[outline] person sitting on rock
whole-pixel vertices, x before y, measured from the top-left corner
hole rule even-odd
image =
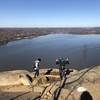
[[[39,77],[39,67],[41,60],[39,57],[37,60],[35,60],[33,69],[35,73],[35,77],[34,75],[35,79],[38,75]]]
[[[59,65],[59,70],[60,78],[61,80],[66,77],[65,71],[65,67],[67,63],[68,65],[69,63],[68,57],[67,59],[59,58],[60,59],[56,59],[56,64]]]

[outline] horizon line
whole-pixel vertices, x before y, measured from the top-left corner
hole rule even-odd
[[[0,26],[0,28],[100,28],[100,26],[65,26],[67,27],[63,26],[47,26],[43,27],[45,26],[37,27],[33,27],[35,26],[31,27],[33,26],[28,27],[30,26],[17,27],[19,26],[14,27],[16,26],[5,26],[7,27],[2,26],[4,27]]]

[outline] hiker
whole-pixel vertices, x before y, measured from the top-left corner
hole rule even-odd
[[[66,77],[65,71],[65,67],[67,63],[68,65],[69,63],[68,57],[67,59],[59,58],[60,59],[56,59],[56,64],[59,65],[59,70],[60,78],[61,80]]]
[[[39,67],[41,60],[39,57],[36,61],[35,59],[35,62],[33,63],[35,63],[33,67],[34,73],[35,71],[35,77],[34,75],[35,79],[38,75],[39,77]]]

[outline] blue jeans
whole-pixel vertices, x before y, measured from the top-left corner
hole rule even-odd
[[[63,69],[59,69],[60,78],[61,80],[66,77],[65,72],[65,70]]]

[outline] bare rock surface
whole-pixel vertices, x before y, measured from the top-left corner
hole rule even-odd
[[[59,97],[58,95],[58,100],[80,100],[80,98],[81,94],[85,91],[88,91],[91,95],[93,99],[94,100],[100,100],[100,66],[96,66],[98,67],[93,67],[84,69],[79,71],[75,70],[68,75],[66,77],[66,81],[64,78],[61,82],[59,75],[59,70],[57,69],[41,69],[40,71],[40,75],[36,78],[34,78],[34,72],[30,72],[25,70],[21,70],[11,71],[0,72],[0,100],[34,100],[34,98],[40,98],[40,100],[54,100],[55,93],[56,94],[56,96],[60,89]],[[63,84],[64,82],[64,86],[62,86]]]
[[[9,71],[1,72],[0,75],[0,86],[14,85],[20,85],[21,84],[26,85],[30,85],[30,81],[28,79],[27,75],[31,74],[27,71],[25,70],[15,70],[13,71]]]

